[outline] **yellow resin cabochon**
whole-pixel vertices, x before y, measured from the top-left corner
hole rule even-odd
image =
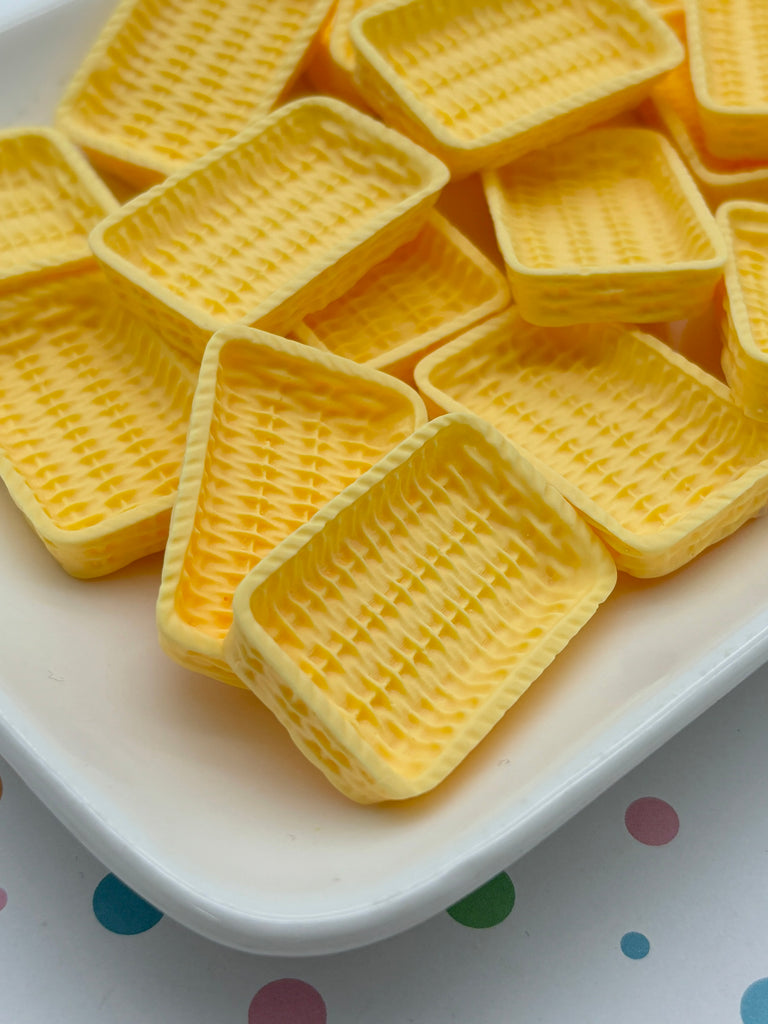
[[[164,563],[157,613],[161,641],[168,654],[188,667],[228,682],[237,682],[222,656],[222,644],[231,621],[231,599],[242,578],[280,542],[426,420],[426,410],[417,393],[395,378],[286,339],[245,328],[229,328],[212,338],[203,361],[190,424],[188,445]]]
[[[722,205],[716,213],[727,243],[729,252],[721,325],[723,340],[722,363],[726,378],[736,401],[748,414],[762,421],[768,420],[768,204],[733,201]]]
[[[0,471],[12,497],[53,555],[70,574],[80,577],[101,576],[164,547],[181,466],[195,379],[178,355],[161,338],[116,304],[95,262],[90,267],[67,274],[40,275],[11,292],[0,292]]]
[[[387,0],[359,14],[350,29],[356,54],[356,82],[365,100],[384,120],[438,156],[457,178],[488,167],[500,166],[639,105],[657,79],[683,59],[683,47],[665,22],[642,2],[628,0],[478,0]]]
[[[154,184],[233,137],[255,120],[268,114],[297,78],[310,53],[312,42],[331,10],[331,0],[121,0],[65,91],[57,112],[56,125],[87,152],[96,165],[142,189]]]
[[[61,133],[46,127],[33,126],[0,130],[0,288],[12,280],[43,272],[54,274],[66,270],[74,264],[88,262],[92,257],[88,242],[89,233],[103,217],[117,209],[118,203],[75,147]]]
[[[241,323],[285,335],[306,314],[323,307],[349,289],[364,273],[418,233],[449,174],[440,161],[378,122],[336,100],[316,96],[291,102],[178,174],[126,204],[91,233],[91,246],[123,301],[178,346],[199,360],[212,333],[230,324]]]
[[[295,336],[303,342],[408,379],[416,362],[427,351],[508,305],[511,299],[506,278],[472,243],[440,215],[434,212],[418,235],[372,269],[348,292],[324,308],[306,317],[294,330]]]
[[[526,323],[516,311],[489,320],[428,356],[416,367],[415,379],[432,412],[462,410],[483,417],[522,450],[598,531],[612,551],[620,569],[639,577],[661,576],[681,566],[759,512],[768,498],[768,427],[744,415],[725,386],[661,342],[630,327],[615,325],[584,325],[547,329]]]
[[[299,748],[343,794],[363,803],[416,796],[434,787],[463,760],[591,616],[615,586],[616,567],[599,541],[555,490],[498,433],[472,416],[445,416],[421,428],[277,548],[239,586],[225,652],[232,667],[277,716]]]
[[[679,156],[661,133],[645,128],[619,127],[595,129],[484,175],[486,193],[516,304],[527,321],[546,326],[615,321],[635,323],[679,320],[701,311],[711,299],[725,264],[725,245],[714,219]]]
[[[768,160],[768,80],[765,75],[764,47],[768,32],[768,8],[762,0],[686,0],[686,26],[691,75],[702,127],[708,150],[716,156],[731,160]]]

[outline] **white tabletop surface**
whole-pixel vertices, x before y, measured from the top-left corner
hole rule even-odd
[[[123,886],[54,819],[7,764],[0,759],[0,961],[3,965],[0,1020],[20,1024],[95,1024],[396,1024],[509,1024],[513,1021],[592,1024],[768,1024],[768,817],[764,792],[768,769],[768,667],[760,670],[543,843],[459,907],[394,938],[346,953],[305,959],[273,958],[244,954],[207,941],[160,915]],[[0,0],[0,28],[59,5],[62,0]]]

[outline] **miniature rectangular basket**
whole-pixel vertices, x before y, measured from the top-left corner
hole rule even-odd
[[[589,521],[612,552],[619,568],[636,577],[656,577],[677,569],[759,513],[768,500],[768,426],[746,416],[734,403],[727,388],[661,342],[628,326],[588,325],[546,329],[528,324],[514,310],[489,320],[427,356],[416,368],[415,380],[433,415],[446,411],[470,411],[488,420],[515,444]]]
[[[723,202],[736,198],[760,201],[768,200],[768,161],[761,164],[751,160],[728,160],[717,157],[708,151],[691,78],[688,59],[668,74],[656,85],[642,108],[643,117],[648,123],[664,132],[680,154],[699,189],[713,210]],[[684,19],[681,14],[670,22],[685,39]]]
[[[700,191],[714,211],[722,202],[734,199],[768,200],[768,160],[762,164],[746,160],[727,160],[713,156],[707,148],[686,65],[671,72],[653,92],[643,112],[649,123],[665,132],[680,154]]]
[[[68,272],[76,266],[92,262],[92,255],[88,243],[88,234],[102,218],[118,208],[118,203],[75,147],[60,133],[50,128],[35,126],[0,130],[0,289],[10,282],[17,286],[21,279],[42,273],[53,274]]]
[[[703,133],[708,150],[716,156],[730,160],[768,161],[768,91],[764,71],[764,44],[768,34],[768,7],[763,0],[687,0],[686,23],[691,75]]]
[[[506,277],[455,228],[434,211],[419,234],[370,271],[347,293],[323,309],[306,317],[294,330],[295,337],[302,342],[390,373],[410,382],[414,365],[428,351],[476,323],[506,307],[511,301]]]
[[[223,330],[213,337],[204,356],[190,420],[187,448],[165,556],[156,619],[162,647],[176,662],[228,683],[239,684],[223,657],[222,645],[231,621],[232,596],[243,577],[281,541],[427,419],[419,394],[398,380],[352,362],[267,333],[240,327]]]
[[[457,178],[481,169],[503,165],[638,105],[659,77],[683,59],[682,45],[662,19],[639,0],[490,0],[387,0],[358,15],[349,29],[356,55],[356,82],[365,100],[384,120],[441,158]]]
[[[245,129],[250,122],[271,112],[299,74],[311,51],[313,40],[333,8],[330,0],[191,0],[121,0],[63,95],[56,114],[56,125],[86,151],[95,164],[142,189],[163,179]]]
[[[546,326],[615,321],[635,323],[679,320],[701,311],[711,299],[725,264],[725,247],[717,225],[679,156],[661,133],[645,128],[599,128],[527,156],[506,168],[484,172],[485,188],[516,304],[527,321]]]
[[[438,160],[377,121],[334,99],[316,97],[289,103],[178,174],[140,195],[98,225],[91,235],[92,248],[125,304],[198,361],[212,333],[237,322],[285,335],[306,313],[322,308],[349,289],[364,273],[418,233],[449,174]]]
[[[466,757],[594,613],[616,584],[616,568],[602,545],[559,494],[499,434],[473,416],[446,416],[423,426],[280,545],[237,588],[225,654],[234,671],[275,714],[302,753],[346,796],[363,803],[414,797],[435,787]]]
[[[749,416],[768,422],[768,295],[765,288],[768,275],[768,204],[733,200],[720,206],[716,215],[728,247],[728,260],[725,273],[725,290],[721,326],[723,338],[722,365],[735,401]]]
[[[0,292],[0,473],[14,501],[53,556],[74,577],[89,578],[105,575],[164,547],[183,454],[194,379],[179,357],[151,330],[116,306],[96,262],[89,266],[51,276],[42,273],[11,291]]]

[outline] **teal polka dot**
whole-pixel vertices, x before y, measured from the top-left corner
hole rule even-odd
[[[630,959],[637,960],[645,958],[650,953],[650,945],[649,941],[645,935],[635,931],[625,933],[622,937],[620,943],[621,951]]]
[[[502,872],[449,908],[448,913],[454,920],[465,926],[475,928],[488,928],[497,925],[508,917],[514,906],[516,896],[514,886],[507,873]]]
[[[740,1013],[743,1024],[768,1024],[768,976],[753,982],[745,991],[741,999]]]
[[[147,931],[161,920],[163,914],[112,874],[107,874],[95,889],[92,902],[94,914],[101,925],[107,930],[119,935],[134,935]]]

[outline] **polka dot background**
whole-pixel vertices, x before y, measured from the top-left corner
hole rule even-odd
[[[444,1024],[450,1020],[495,1024],[514,1018],[555,1024],[568,1019],[600,1024],[680,1024],[768,1024],[768,956],[764,939],[768,908],[768,824],[763,782],[768,774],[768,666],[736,690],[517,863],[479,883],[433,919],[391,939],[342,954],[297,959],[247,955],[209,942],[174,923],[85,851],[35,799],[9,766],[0,760],[0,961],[4,965],[0,1020],[23,1024],[89,1024],[106,1020],[132,1024],[360,1024]]]
[[[116,934],[127,935],[139,934],[151,928],[161,920],[162,913],[110,873],[100,881],[94,892],[92,904],[95,917],[104,928]]]

